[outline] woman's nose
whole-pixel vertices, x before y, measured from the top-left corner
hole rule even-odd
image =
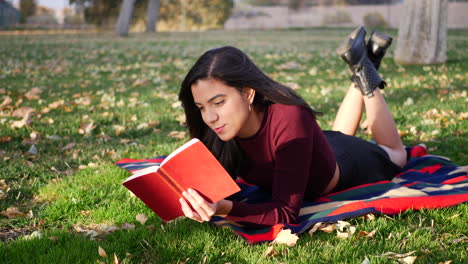
[[[216,111],[210,110],[207,109],[206,114],[205,112],[205,117],[206,123],[212,123],[216,122],[219,118],[219,116]]]

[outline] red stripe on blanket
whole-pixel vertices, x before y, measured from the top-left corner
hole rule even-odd
[[[460,203],[468,201],[468,193],[466,194],[440,195],[433,196],[386,198],[368,202],[362,201],[354,202],[343,206],[328,214],[328,216],[332,216],[359,210],[366,208],[372,208],[385,214],[397,214],[410,209],[416,210],[423,209],[432,209],[453,206]]]
[[[252,235],[244,233],[239,231],[235,231],[237,234],[245,238],[249,244],[260,242],[269,241],[277,237],[277,236],[284,226],[284,224],[277,224],[273,226],[272,226],[270,230],[269,231],[265,233],[253,234]]]
[[[428,173],[432,174],[438,170],[443,167],[443,166],[439,164],[436,164],[431,166],[425,167],[419,170],[419,172]]]
[[[441,183],[444,184],[452,184],[456,183],[461,182],[468,179],[468,175],[463,175],[465,176],[461,176],[447,180]]]

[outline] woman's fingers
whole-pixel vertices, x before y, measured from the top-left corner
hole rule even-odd
[[[211,219],[211,216],[215,214],[215,204],[212,204],[208,202],[196,191],[192,189],[189,189],[188,191],[195,199],[200,206],[206,213]]]
[[[184,214],[186,217],[199,222],[203,222],[201,219],[200,215],[194,212],[193,211],[187,203],[183,198],[180,198],[179,201],[181,205],[182,210]]]
[[[197,214],[200,216],[201,220],[208,221],[210,220],[215,211],[214,209],[214,205],[209,203],[193,189],[189,189],[187,192],[183,192],[183,194]]]

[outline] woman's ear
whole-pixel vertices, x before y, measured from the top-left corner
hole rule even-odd
[[[255,94],[256,91],[254,89],[250,88],[243,88],[242,93],[244,97],[249,103],[250,104],[252,104],[254,100]]]

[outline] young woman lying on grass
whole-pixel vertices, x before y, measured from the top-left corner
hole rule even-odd
[[[183,193],[188,202],[181,198],[180,202],[185,216],[198,222],[209,221],[214,214],[239,223],[257,226],[272,225],[280,223],[295,223],[303,200],[310,201],[326,194],[359,185],[390,179],[397,174],[406,163],[407,154],[399,136],[394,120],[379,89],[385,85],[376,70],[391,42],[391,38],[378,32],[373,33],[368,43],[365,43],[365,29],[361,27],[350,34],[336,52],[349,64],[353,73],[353,81],[339,109],[332,131],[322,131],[316,121],[317,113],[297,94],[290,88],[273,80],[263,73],[241,50],[230,46],[209,50],[200,57],[184,79],[179,95],[184,107],[188,127],[191,137],[199,138],[210,150],[231,175],[240,177],[249,183],[257,185],[271,192],[271,202],[256,204],[247,204],[230,198],[214,203],[207,202],[195,191],[190,189]],[[365,107],[370,129],[377,145],[354,137]]]

